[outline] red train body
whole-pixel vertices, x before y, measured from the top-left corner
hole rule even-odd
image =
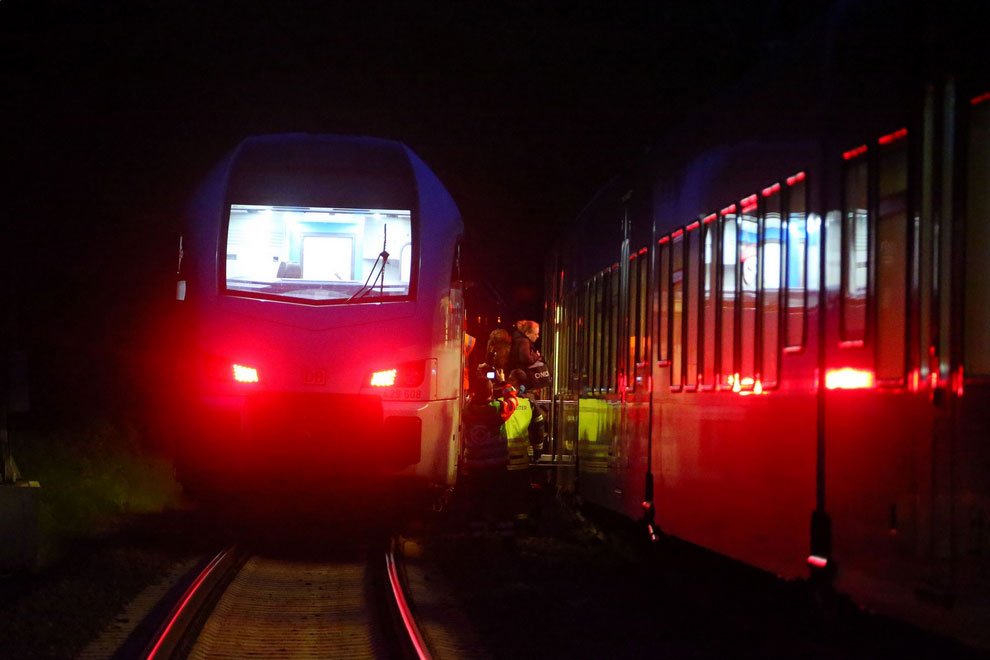
[[[566,482],[586,499],[674,535],[790,579],[821,570],[861,604],[990,648],[990,270],[990,90],[986,54],[962,24],[932,26],[924,16],[880,16],[870,7],[848,7],[766,67],[698,112],[599,193],[581,215],[548,271],[543,347],[556,373],[553,397],[555,449]]]

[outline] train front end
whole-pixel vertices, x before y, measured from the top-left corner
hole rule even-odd
[[[182,242],[177,293],[179,316],[175,457],[178,477],[189,491],[204,493],[277,489],[358,492],[392,486],[450,486],[456,476],[462,349],[462,302],[455,273],[455,253],[462,226],[455,204],[429,169],[402,144],[380,140],[328,136],[286,135],[246,139],[216,170],[194,203]]]

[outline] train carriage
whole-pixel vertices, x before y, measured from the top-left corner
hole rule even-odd
[[[989,647],[990,549],[986,530],[990,508],[990,336],[990,190],[990,74],[986,53],[960,16],[877,14],[875,6],[842,3],[818,31],[804,35],[774,61],[696,113],[605,187],[582,213],[550,268],[544,342],[557,374],[554,396],[555,450],[576,466],[564,477],[586,499],[671,534],[785,577],[821,574],[863,604]]]
[[[413,489],[448,488],[454,483],[460,442],[458,432],[461,389],[463,308],[456,258],[463,225],[455,205],[439,180],[420,159],[401,143],[369,138],[292,134],[247,138],[219,165],[193,203],[181,242],[178,290],[180,331],[176,418],[176,462],[180,480],[192,491],[257,490],[268,486],[353,492],[408,484]]]

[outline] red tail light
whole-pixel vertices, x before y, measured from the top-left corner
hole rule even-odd
[[[259,382],[258,371],[254,368],[238,364],[233,364],[232,368],[232,372],[234,380],[241,383],[255,383]]]
[[[397,369],[391,369],[389,370],[379,371],[372,373],[370,383],[371,386],[376,387],[389,387],[395,384]]]
[[[426,373],[427,360],[419,360],[400,364],[393,368],[375,371],[370,374],[366,383],[373,387],[415,387],[422,384]]]

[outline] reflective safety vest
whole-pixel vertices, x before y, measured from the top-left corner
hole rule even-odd
[[[529,432],[529,426],[532,420],[533,412],[531,400],[524,396],[518,396],[518,406],[509,419],[505,422],[504,427],[508,445],[508,462],[507,469],[512,470],[519,470],[528,468],[529,462],[528,450],[530,445]]]

